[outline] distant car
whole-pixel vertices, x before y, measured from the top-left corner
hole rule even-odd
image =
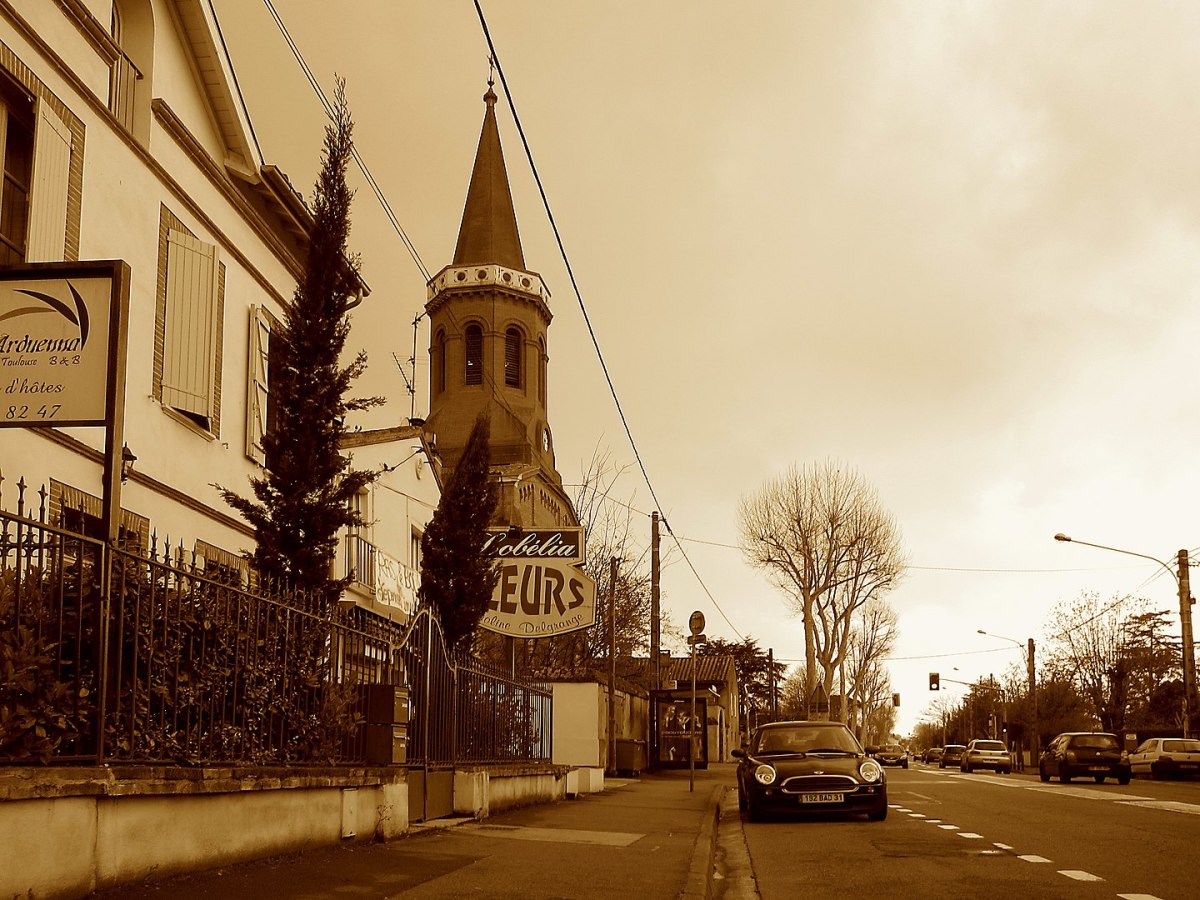
[[[899,745],[895,744],[887,744],[882,746],[873,754],[880,764],[886,766],[891,765],[908,769],[909,759],[907,751]]]
[[[948,744],[943,748],[939,763],[939,768],[946,768],[950,766],[956,766],[961,763],[962,755],[966,747],[960,744]]]
[[[960,761],[960,770],[969,773],[980,768],[991,769],[1000,774],[1007,774],[1011,772],[1012,762],[1008,749],[1004,743],[998,740],[982,739],[971,740],[963,752]]]
[[[888,811],[886,778],[882,766],[869,756],[850,730],[843,723],[823,721],[770,722],[755,729],[746,748],[733,749],[732,754],[739,762],[736,772],[739,809],[747,813],[750,821],[759,821],[770,811],[798,813],[858,813],[875,822],[885,819]]]
[[[1054,738],[1039,757],[1039,776],[1042,782],[1047,782],[1056,774],[1063,783],[1069,782],[1076,776],[1084,777],[1091,776],[1097,784],[1109,777],[1115,778],[1120,784],[1128,784],[1131,777],[1130,759],[1115,734],[1101,732],[1061,733]]]
[[[1155,779],[1174,777],[1200,776],[1200,740],[1169,737],[1167,738],[1154,738],[1143,741],[1129,757],[1131,773],[1135,775],[1148,774]]]
[[[932,747],[927,749],[923,758],[923,762],[930,763],[939,762],[942,756],[942,747]]]

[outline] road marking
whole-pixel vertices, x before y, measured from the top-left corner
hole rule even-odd
[[[981,839],[984,837],[979,834],[971,832],[962,832],[958,832],[959,836],[968,839]]]
[[[1074,880],[1083,881],[1099,882],[1105,879],[1082,870],[1059,870],[1059,874],[1063,875]]]
[[[912,818],[919,819],[924,819],[928,818],[924,814],[915,812],[911,812],[907,814]]]
[[[898,812],[907,813],[911,812],[910,809],[898,806],[893,806],[892,808],[896,809]]]
[[[1015,848],[1009,845],[997,842],[994,842],[992,845],[1002,850],[1011,851]]]
[[[951,824],[939,824],[938,827],[939,829],[948,830],[959,830],[959,826]]]
[[[936,819],[927,819],[926,822],[930,824],[940,824],[942,820],[938,819],[934,818]]]
[[[1178,801],[1156,800],[1145,800],[1138,798],[1124,799],[1115,801],[1120,804],[1152,809],[1160,809],[1194,815],[1200,815],[1200,805],[1186,803]]]
[[[1107,800],[1116,802],[1141,801],[1153,800],[1152,797],[1122,794],[1116,794],[1096,788],[1076,788],[1068,786],[1057,786],[1051,787],[1039,784],[1029,786],[1025,789],[1032,791],[1084,799],[1101,800]]]
[[[1143,894],[1130,894],[1119,894],[1116,896],[1122,900],[1162,900],[1155,895]]]
[[[1018,855],[1017,858],[1027,862],[1036,863],[1050,863],[1052,860],[1036,855],[1029,854],[1025,855]]]
[[[478,825],[461,825],[458,831],[473,831],[482,836],[521,840],[566,843],[589,844],[620,847],[626,847],[643,838],[644,834],[616,832],[608,832],[517,826]]]

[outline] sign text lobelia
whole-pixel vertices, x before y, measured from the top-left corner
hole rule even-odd
[[[480,623],[482,627],[500,634],[528,639],[550,637],[592,627],[596,616],[596,583],[574,564],[583,560],[582,528],[522,531],[494,530],[486,545],[491,554],[500,560],[500,578],[487,610]]]

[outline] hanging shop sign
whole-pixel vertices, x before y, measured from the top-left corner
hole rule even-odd
[[[40,264],[0,271],[0,427],[112,425],[109,401],[118,345],[125,338],[121,332],[124,263],[105,261],[96,263]]]
[[[483,548],[484,553],[501,559],[524,558],[551,560],[567,563],[582,563],[584,559],[584,546],[583,529],[579,527],[549,529],[522,529],[518,528],[488,529],[488,535]]]
[[[515,558],[500,563],[500,578],[480,625],[486,629],[500,634],[527,639],[551,637],[588,628],[596,623],[596,583],[573,564],[554,560]]]
[[[375,558],[375,597],[376,611],[381,612],[393,621],[406,622],[411,618],[417,608],[417,597],[420,584],[420,573],[415,569],[384,553],[377,550]]]

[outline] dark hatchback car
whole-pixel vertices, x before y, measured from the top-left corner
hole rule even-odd
[[[908,768],[908,762],[909,758],[907,750],[901,746],[896,744],[886,744],[878,748],[878,749],[873,755],[875,759],[885,766],[890,765],[899,766],[903,768]]]
[[[1041,754],[1039,761],[1039,775],[1042,782],[1047,782],[1056,774],[1063,783],[1069,782],[1075,777],[1092,777],[1097,784],[1109,777],[1115,778],[1120,784],[1128,784],[1131,778],[1130,759],[1115,734],[1091,732],[1087,733],[1063,733],[1054,738]]]
[[[943,749],[939,762],[939,768],[956,767],[960,766],[966,746],[959,744],[947,744]]]
[[[888,811],[886,781],[882,766],[869,756],[846,726],[837,722],[815,721],[772,722],[753,731],[748,747],[735,749],[732,754],[740,760],[736,773],[739,807],[751,821],[761,820],[767,812],[864,814],[873,822],[885,819]]]

